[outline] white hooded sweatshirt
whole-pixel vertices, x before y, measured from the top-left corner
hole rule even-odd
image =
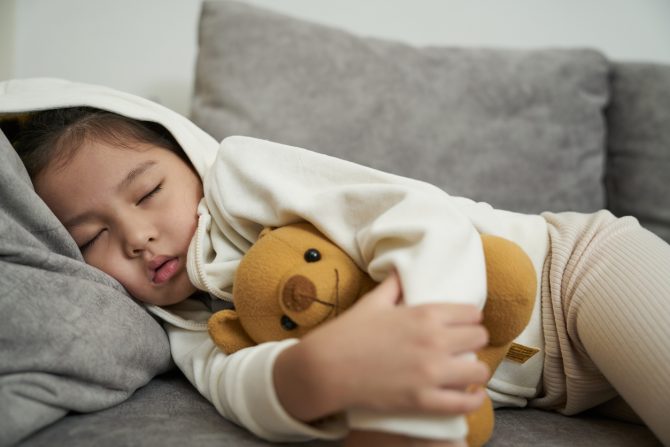
[[[204,182],[204,197],[198,208],[199,222],[188,251],[188,275],[195,286],[219,300],[231,301],[232,280],[239,261],[265,226],[280,226],[299,221],[311,222],[379,282],[394,268],[399,272],[405,301],[410,305],[434,301],[471,303],[483,307],[486,295],[486,273],[479,233],[494,234],[514,241],[528,253],[536,269],[538,285],[548,245],[547,224],[541,216],[519,214],[494,209],[486,204],[451,196],[427,183],[400,177],[314,152],[248,137],[230,137],[219,143],[181,115],[148,100],[107,88],[52,79],[31,79],[0,82],[0,114],[25,112],[73,106],[90,106],[118,113],[132,118],[160,123],[176,138]],[[170,308],[146,307],[164,321],[176,365],[221,414],[263,438],[274,441],[340,437],[348,430],[342,418],[331,418],[312,425],[294,419],[280,406],[271,377],[276,356],[297,340],[261,344],[228,356],[221,352],[208,337],[206,322],[212,311],[200,301],[190,299]],[[542,355],[537,355],[522,365],[505,360],[488,386],[496,405],[522,406],[537,393],[542,369]],[[362,412],[350,413],[349,426],[401,432],[430,437],[458,439],[466,435],[464,418],[379,417]],[[517,342],[542,350],[539,288],[531,321]]]

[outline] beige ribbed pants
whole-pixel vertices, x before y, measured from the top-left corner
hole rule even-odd
[[[542,284],[542,317],[545,340],[545,361],[543,375],[543,389],[539,397],[530,402],[530,406],[556,410],[564,414],[571,415],[596,406],[617,396],[622,397],[665,445],[670,445],[670,245],[641,227],[633,217],[618,219],[605,210],[594,214],[562,213],[543,213],[549,225],[550,251],[544,266]]]

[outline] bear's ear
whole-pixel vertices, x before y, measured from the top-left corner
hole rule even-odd
[[[233,310],[226,309],[215,313],[208,319],[208,330],[210,336],[217,347],[227,354],[231,354],[244,348],[252,346],[256,344],[249,336],[241,325],[238,314]]]
[[[275,229],[276,228],[270,227],[265,227],[259,234],[258,239],[261,239]]]

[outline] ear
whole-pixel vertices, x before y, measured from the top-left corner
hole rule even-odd
[[[270,227],[265,227],[259,234],[258,239],[261,239],[275,229],[276,228]]]
[[[208,321],[208,330],[210,336],[217,347],[227,354],[231,354],[244,348],[252,346],[256,344],[248,335],[241,324],[237,313],[232,310],[223,310],[213,314]]]

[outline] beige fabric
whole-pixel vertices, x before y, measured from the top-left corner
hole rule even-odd
[[[618,219],[606,211],[588,215],[575,213],[543,214],[549,225],[550,237],[550,253],[546,260],[543,273],[542,308],[546,350],[542,394],[531,402],[531,406],[556,410],[564,414],[571,415],[598,405],[620,394],[666,446],[670,444],[670,424],[666,423],[670,410],[670,327],[670,245],[641,227],[632,216]]]

